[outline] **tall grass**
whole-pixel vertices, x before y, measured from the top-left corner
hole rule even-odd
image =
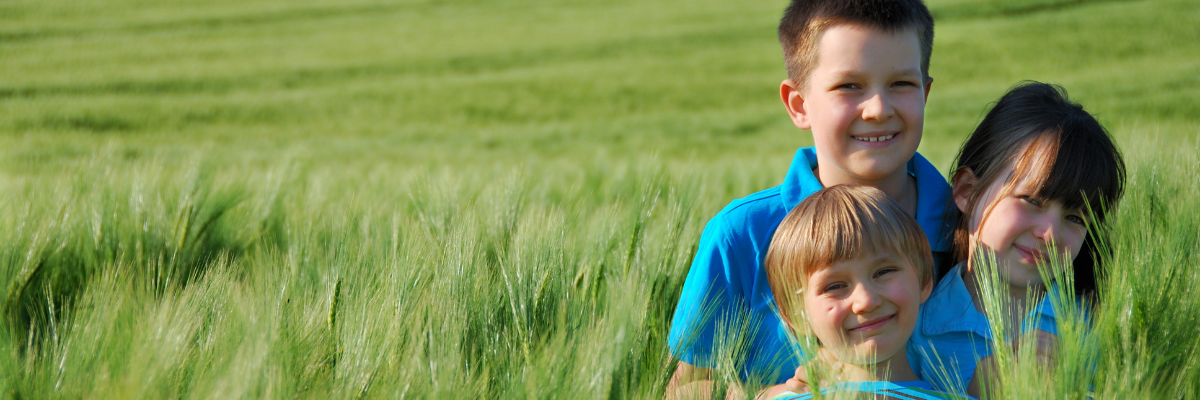
[[[1045,278],[1059,282],[1046,300],[1054,303],[1058,321],[1058,344],[1053,363],[1045,363],[1035,355],[1037,342],[1033,331],[1005,334],[1007,309],[1012,306],[995,268],[988,262],[981,263],[984,306],[993,326],[996,369],[990,381],[984,382],[987,398],[1200,398],[1200,305],[1196,292],[1200,277],[1200,218],[1192,210],[1200,208],[1200,174],[1195,170],[1198,160],[1193,144],[1185,144],[1184,150],[1155,160],[1147,160],[1144,143],[1129,157],[1135,161],[1130,175],[1127,193],[1106,234],[1113,255],[1104,257],[1104,277],[1099,281],[1096,304],[1078,304],[1070,283],[1069,267],[1054,267],[1042,272]],[[1015,350],[1009,344],[1020,343]]]
[[[659,397],[674,366],[665,346],[667,328],[702,225],[730,200],[778,184],[795,149],[812,142],[782,115],[774,89],[784,76],[773,31],[784,3],[588,1],[216,1],[200,2],[15,0],[0,3],[0,346],[0,396],[16,398],[152,398]],[[1021,0],[929,0],[939,25],[932,73],[938,80],[929,102],[921,153],[943,166],[989,102],[1020,78],[1061,82],[1126,143],[1158,128],[1168,145],[1133,151],[1131,189],[1114,222],[1114,267],[1091,336],[1100,350],[1093,387],[1099,396],[1195,395],[1196,278],[1196,149],[1176,144],[1195,139],[1198,6],[1188,0],[1120,1]],[[733,350],[719,377],[735,377]]]
[[[3,392],[23,398],[72,397],[362,397],[427,396],[590,397],[645,395],[661,390],[672,368],[664,336],[699,230],[698,199],[709,197],[695,178],[642,166],[615,177],[587,169],[554,174],[558,183],[520,171],[488,175],[417,174],[394,181],[348,182],[285,165],[265,173],[248,175],[197,161],[182,169],[165,169],[150,161],[121,167],[110,156],[100,155],[60,179],[11,184],[0,208],[5,314],[3,334]]]
[[[553,170],[462,173],[431,171],[354,182],[291,163],[254,173],[205,162],[202,154],[174,169],[155,161],[123,162],[102,151],[53,180],[7,182],[0,206],[0,271],[3,275],[4,322],[0,337],[2,393],[15,398],[100,397],[141,398],[183,397],[356,398],[397,397],[660,397],[674,366],[666,346],[666,332],[703,222],[729,193],[745,192],[747,178],[732,165],[686,170],[646,165],[605,165]],[[1049,370],[1022,357],[1011,358],[1012,374],[1000,376],[998,397],[1078,397],[1093,389],[1097,397],[1197,397],[1200,302],[1193,293],[1200,280],[1196,267],[1200,251],[1195,150],[1154,157],[1155,151],[1133,151],[1129,192],[1112,220],[1113,257],[1090,328],[1063,335],[1059,364]]]

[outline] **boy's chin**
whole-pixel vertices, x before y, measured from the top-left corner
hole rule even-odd
[[[835,354],[841,362],[866,367],[875,365],[887,360],[896,355],[901,349],[881,349],[877,346],[861,346],[853,349],[847,349],[847,351],[835,352]],[[880,350],[885,350],[881,354]]]

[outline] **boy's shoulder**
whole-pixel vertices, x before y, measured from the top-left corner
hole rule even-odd
[[[737,223],[773,216],[781,211],[786,214],[788,210],[781,199],[781,186],[774,186],[732,201],[713,217],[714,221],[721,221],[731,223]]]
[[[816,164],[815,148],[802,148],[797,151],[784,179],[779,185],[759,191],[732,201],[713,217],[709,222],[705,230],[715,230],[714,234],[732,235],[730,239],[737,240],[748,235],[755,237],[772,234],[778,225],[792,208],[810,194],[823,188],[812,171]]]

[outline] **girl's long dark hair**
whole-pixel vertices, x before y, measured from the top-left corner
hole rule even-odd
[[[1058,201],[1069,209],[1080,209],[1091,212],[1088,235],[1073,263],[1075,294],[1089,296],[1094,294],[1098,273],[1104,273],[1098,266],[1099,252],[1109,249],[1098,241],[1105,235],[1097,235],[1107,216],[1123,194],[1126,173],[1123,158],[1109,134],[1082,106],[1069,100],[1065,89],[1057,85],[1026,81],[1011,88],[993,107],[963,145],[955,162],[951,177],[964,168],[969,168],[977,178],[976,187],[986,188],[998,179],[1004,179],[1012,186],[1015,178],[1032,174],[1041,178],[1035,196],[1042,199]],[[969,217],[951,206],[955,219],[954,252],[958,262],[966,260],[969,249]],[[969,208],[974,210],[984,191],[978,189],[969,201]],[[1015,165],[1013,175],[1002,176],[1009,165]]]

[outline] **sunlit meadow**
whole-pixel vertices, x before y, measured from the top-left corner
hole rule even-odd
[[[776,94],[784,70],[773,31],[784,2],[674,1],[270,1],[10,0],[0,5],[0,396],[11,398],[660,398],[675,365],[666,347],[666,333],[703,224],[730,200],[779,183],[797,147],[811,146],[811,137],[790,125]],[[991,392],[1001,398],[1200,398],[1200,104],[1200,5],[1191,1],[928,0],[938,23],[922,152],[944,171],[987,106],[1020,79],[1060,83],[1112,130],[1131,168],[1128,190],[1108,230],[1113,253],[1095,314],[1063,335],[1059,363],[1049,368],[1024,357],[1005,358]]]

